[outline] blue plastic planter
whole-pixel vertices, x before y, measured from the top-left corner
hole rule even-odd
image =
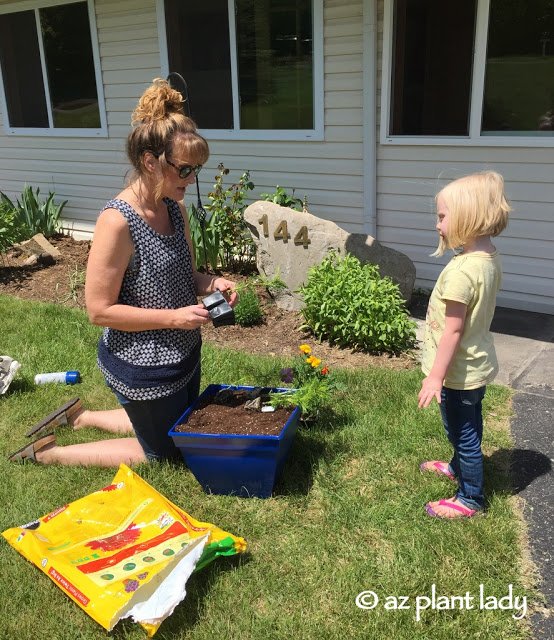
[[[270,498],[275,483],[281,472],[291,447],[300,419],[300,409],[296,408],[278,436],[266,435],[222,435],[199,433],[185,433],[174,431],[177,426],[187,422],[189,416],[201,399],[222,389],[249,390],[254,387],[223,385],[210,385],[205,390],[170,430],[169,434],[180,451],[189,468],[206,492],[217,494],[232,494],[244,497]],[[282,392],[290,390],[275,388],[272,392]]]

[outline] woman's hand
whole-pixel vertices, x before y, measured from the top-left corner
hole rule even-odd
[[[238,303],[239,299],[238,293],[234,290],[236,286],[235,282],[222,277],[216,277],[194,271],[194,276],[196,291],[197,295],[204,297],[214,293],[220,291],[232,307]]]
[[[209,313],[203,304],[198,304],[180,308],[175,310],[175,314],[173,326],[175,328],[189,330],[198,329],[202,324],[207,324],[210,320]]]
[[[442,382],[440,379],[429,376],[423,379],[421,390],[418,395],[419,404],[418,405],[419,409],[423,407],[427,408],[431,403],[433,398],[436,398],[438,404],[441,403]]]
[[[232,290],[236,287],[236,283],[221,277],[214,279],[212,283],[214,290],[219,290],[225,297],[228,301],[231,307],[233,307],[238,303],[239,299],[238,293]]]

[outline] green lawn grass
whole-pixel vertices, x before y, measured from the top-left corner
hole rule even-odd
[[[247,540],[247,550],[243,555],[217,560],[191,577],[186,598],[155,635],[161,640],[264,639],[412,639],[529,638],[526,622],[512,619],[513,610],[479,610],[479,585],[488,596],[504,597],[512,583],[515,595],[533,598],[521,545],[521,522],[515,511],[506,469],[511,443],[507,430],[511,395],[507,388],[491,385],[485,401],[485,434],[487,514],[485,518],[452,522],[432,519],[424,511],[425,502],[453,495],[453,485],[445,478],[419,472],[419,463],[425,459],[447,459],[451,450],[443,434],[437,406],[420,412],[416,399],[421,379],[419,371],[368,370],[336,373],[348,389],[314,427],[300,427],[274,496],[268,500],[206,495],[184,465],[140,465],[139,475],[195,518],[213,523]],[[115,408],[117,404],[95,366],[99,328],[91,326],[83,311],[0,296],[2,312],[2,351],[23,364],[7,395],[0,398],[0,434],[2,438],[0,530],[26,523],[110,483],[116,470],[9,464],[5,456],[25,443],[24,433],[48,412],[77,393],[89,408]],[[48,578],[0,540],[0,600],[3,612],[0,638],[46,637],[65,640],[106,638],[106,632],[73,603]],[[203,346],[203,386],[213,383],[279,385],[280,360]],[[472,596],[473,610],[424,610],[416,622],[416,597],[430,595],[434,583],[437,596]],[[79,386],[33,385],[35,373],[78,368],[84,381]],[[117,639],[146,638],[143,629],[125,620],[109,635]],[[60,444],[80,442],[99,436],[93,431],[58,430]],[[356,596],[369,589],[381,599],[375,609],[357,609]],[[409,610],[384,609],[391,596],[404,596]]]

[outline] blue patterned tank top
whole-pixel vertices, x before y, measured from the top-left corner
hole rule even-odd
[[[178,391],[189,381],[199,365],[201,344],[200,329],[190,330],[168,329],[137,331],[124,331],[106,327],[99,344],[98,365],[109,386],[131,400],[148,400],[168,396]],[[127,202],[117,199],[109,200],[103,210],[110,208],[118,210],[127,221],[134,246],[134,253],[124,274],[118,300],[122,304],[140,308],[171,309],[197,304],[191,257],[184,231],[184,222],[178,203],[164,197],[175,233],[163,236],[150,227]]]

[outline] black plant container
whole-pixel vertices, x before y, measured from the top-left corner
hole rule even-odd
[[[208,311],[215,327],[235,324],[235,318],[234,311],[220,291],[217,291],[201,300]]]

